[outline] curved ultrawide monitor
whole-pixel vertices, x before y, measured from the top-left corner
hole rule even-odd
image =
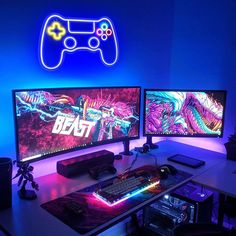
[[[143,132],[144,136],[173,136],[208,137],[223,137],[224,115],[226,100],[226,91],[220,90],[170,90],[144,89],[144,127]]]
[[[82,148],[130,139],[134,139],[139,138],[140,112],[140,87],[110,87],[106,88],[67,88],[45,89],[13,90],[16,138],[17,156],[18,161],[22,162],[29,161],[31,162],[63,152],[76,150]]]

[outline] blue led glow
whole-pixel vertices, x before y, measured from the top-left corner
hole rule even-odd
[[[101,29],[104,31],[106,31],[108,29],[108,25],[106,23],[102,23],[101,25]]]
[[[165,194],[164,197],[167,201],[169,199],[169,195],[167,194]]]

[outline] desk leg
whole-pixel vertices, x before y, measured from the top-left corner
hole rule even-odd
[[[9,236],[11,236],[9,232],[7,232],[5,228],[3,228],[0,224],[0,235],[2,235],[1,232],[5,233],[4,234],[4,235]]]
[[[131,215],[131,220],[133,227],[134,225],[136,229],[140,229],[140,227],[137,215],[135,213]]]
[[[219,200],[218,215],[218,224],[219,226],[223,226],[224,214],[223,207],[225,200],[225,195],[223,193],[219,193]]]

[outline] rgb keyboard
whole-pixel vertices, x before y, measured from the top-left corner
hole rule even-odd
[[[123,176],[121,175],[114,179],[114,181],[108,184],[93,192],[93,195],[100,200],[109,206],[113,206],[118,204],[119,203],[124,201],[129,198],[138,194],[159,184],[159,178],[150,174],[149,172],[145,171],[136,171],[138,172],[131,171],[133,172],[129,175]]]

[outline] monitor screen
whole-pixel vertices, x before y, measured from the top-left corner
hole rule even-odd
[[[70,151],[97,145],[114,142],[121,141],[125,139],[134,139],[139,138],[140,110],[140,87],[111,87],[109,88],[68,88],[46,89],[22,90],[14,90],[13,92],[17,155],[18,161],[34,161],[66,151]]]
[[[204,90],[199,91],[193,90],[167,90],[145,89],[144,94],[144,136],[180,136],[203,137],[222,137],[223,133],[223,128],[224,114],[226,99],[226,91],[220,90]]]

